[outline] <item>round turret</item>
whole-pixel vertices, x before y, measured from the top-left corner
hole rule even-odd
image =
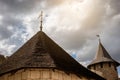
[[[111,57],[107,51],[103,46],[101,42],[99,42],[99,45],[97,53],[95,59],[91,62],[92,63],[88,65],[88,68],[92,71],[101,76],[108,80],[118,80],[118,77],[117,68],[120,64]]]

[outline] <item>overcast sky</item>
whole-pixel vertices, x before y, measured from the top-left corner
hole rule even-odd
[[[43,31],[57,43],[71,55],[78,61],[82,64],[86,66],[94,57],[96,53],[98,45],[98,40],[96,36],[98,34],[100,35],[102,43],[112,57],[119,62],[120,62],[120,8],[120,0],[0,0],[0,54],[4,54],[4,55],[8,56],[12,54],[28,40],[37,32],[39,31],[39,25],[40,25],[38,17],[40,13],[41,9],[44,13],[43,26]]]

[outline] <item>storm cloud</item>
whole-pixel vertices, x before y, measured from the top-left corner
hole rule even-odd
[[[98,45],[98,41],[96,37],[97,34],[100,34],[101,38],[101,40],[103,44],[110,54],[114,59],[120,62],[120,58],[117,56],[120,56],[120,51],[119,47],[120,43],[120,26],[119,28],[120,22],[120,0],[0,0],[0,53],[6,55],[11,55],[31,37],[38,31],[39,31],[39,25],[40,25],[38,17],[42,9],[44,12],[43,27],[44,25],[43,31],[47,34],[71,55],[77,60],[81,63],[85,65],[91,61],[94,57],[97,50]],[[9,47],[9,49],[5,49]]]

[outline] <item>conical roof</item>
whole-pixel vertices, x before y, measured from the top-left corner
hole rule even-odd
[[[78,75],[83,75],[88,77],[97,79],[104,80],[103,78],[94,73],[90,71],[86,68],[81,65],[66,52],[52,40],[44,33],[44,32],[40,31],[34,36],[19,49],[12,55],[1,65],[0,66],[0,75],[4,74],[8,72],[15,71],[13,70],[18,70],[22,68],[47,68],[58,69],[62,70],[66,72],[70,72],[74,73]]]
[[[117,66],[120,65],[119,63],[112,58],[104,47],[100,41],[99,42],[98,50],[95,57],[95,58],[89,66],[95,64],[103,62],[112,62],[116,64]]]

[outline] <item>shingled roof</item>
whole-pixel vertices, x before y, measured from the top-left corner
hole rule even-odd
[[[44,33],[44,32],[40,31],[27,42],[18,50],[12,55],[1,65],[0,66],[0,75],[4,74],[8,72],[9,72],[23,68],[47,68],[58,69],[62,70],[66,72],[70,72],[80,75],[78,74],[82,75],[92,78],[103,80],[104,80],[103,78],[94,73],[90,71],[86,68],[81,65],[66,52],[52,40]]]
[[[92,65],[103,62],[112,62],[116,64],[116,66],[119,66],[120,64],[112,58],[102,44],[100,40],[99,43],[98,50],[95,57],[95,59],[91,62],[92,63],[88,65],[88,68],[91,64]]]

